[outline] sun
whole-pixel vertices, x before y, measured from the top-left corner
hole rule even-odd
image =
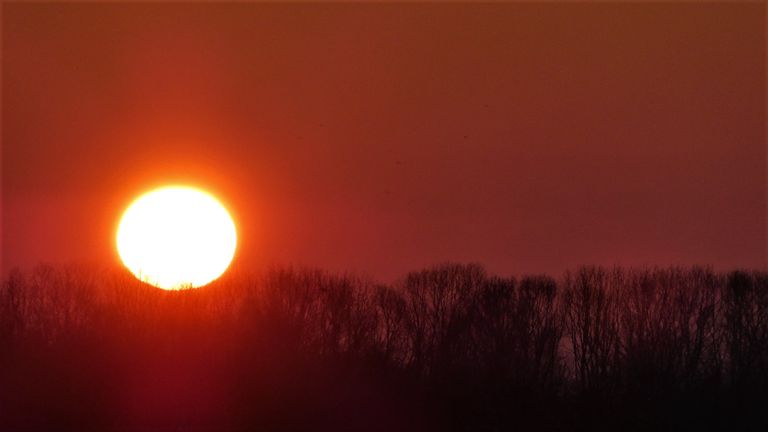
[[[125,211],[120,221],[116,237],[117,250],[122,262],[138,279],[160,288],[168,290],[199,287],[207,284],[219,277],[226,270],[234,256],[237,240],[235,223],[226,209],[217,199],[203,190],[186,186],[167,186],[147,192],[136,199]]]

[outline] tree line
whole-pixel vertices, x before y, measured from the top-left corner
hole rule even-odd
[[[411,273],[389,285],[364,277],[312,269],[276,268],[254,277],[227,276],[203,289],[164,292],[144,285],[122,272],[41,266],[30,272],[11,271],[0,290],[0,387],[0,402],[17,408],[0,416],[0,422],[17,425],[30,419],[32,410],[52,423],[77,422],[79,413],[102,426],[178,426],[174,411],[157,413],[137,402],[139,408],[126,408],[112,397],[119,386],[100,367],[128,374],[142,358],[152,366],[170,359],[180,367],[167,375],[181,374],[179,380],[225,374],[224,406],[201,419],[179,407],[174,408],[193,425],[204,421],[237,429],[264,428],[271,430],[364,428],[387,430],[503,430],[535,427],[547,430],[657,430],[765,430],[768,419],[768,273],[756,271],[716,272],[710,268],[622,268],[582,267],[556,278],[544,275],[507,277],[488,274],[481,265],[447,263]],[[60,373],[80,392],[100,395],[90,409],[65,401],[61,412],[48,412],[51,404],[26,400],[41,394],[53,401],[71,390],[65,385],[51,389],[49,382],[29,383],[42,368],[61,369],[61,358],[72,364]],[[193,360],[206,359],[220,367],[196,366]],[[161,357],[157,351],[170,347],[180,354]],[[210,406],[204,395],[189,402]],[[196,388],[194,383],[181,383],[177,389]]]

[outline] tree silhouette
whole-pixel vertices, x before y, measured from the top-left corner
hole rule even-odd
[[[708,268],[621,268],[581,267],[556,279],[546,276],[501,277],[489,274],[480,265],[447,263],[410,273],[390,286],[355,275],[337,275],[315,269],[275,268],[254,277],[224,278],[203,289],[164,291],[146,286],[125,273],[72,267],[40,266],[29,272],[11,271],[0,290],[0,428],[9,430],[77,428],[118,429],[213,427],[218,429],[317,430],[360,429],[386,430],[617,429],[764,429],[768,424],[763,404],[768,396],[768,273],[752,271],[717,273]],[[156,372],[162,385],[147,380]]]

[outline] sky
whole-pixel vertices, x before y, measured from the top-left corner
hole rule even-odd
[[[291,4],[3,3],[2,12],[2,271],[39,262],[118,264],[114,236],[121,213],[136,196],[154,187],[171,183],[198,186],[216,194],[235,216],[240,236],[233,268],[256,270],[271,265],[298,265],[364,273],[386,280],[443,261],[478,262],[496,274],[547,273],[555,275],[579,265],[711,265],[718,269],[766,267],[765,5],[761,3],[552,3],[490,4]]]

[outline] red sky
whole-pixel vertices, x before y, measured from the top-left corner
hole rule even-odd
[[[761,3],[552,4],[281,4],[3,3],[2,8],[2,268],[41,262],[115,262],[114,231],[121,212],[134,196],[156,185],[183,182],[206,188],[226,202],[238,220],[241,238],[235,265],[243,269],[290,263],[364,272],[385,279],[444,260],[481,262],[497,273],[548,272],[556,274],[580,264],[712,264],[717,268],[766,267],[765,5]]]

